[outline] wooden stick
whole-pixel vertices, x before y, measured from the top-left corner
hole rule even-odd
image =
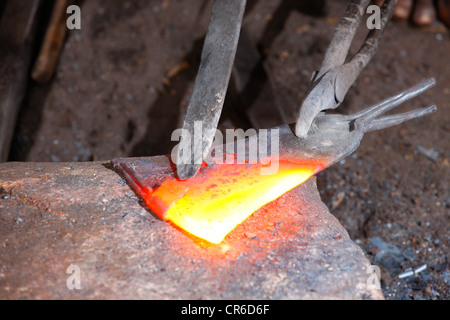
[[[39,83],[46,83],[52,78],[62,49],[67,31],[66,22],[66,13],[67,7],[73,2],[69,0],[57,0],[54,6],[51,18],[43,42],[39,56],[35,64],[32,74],[32,78]]]

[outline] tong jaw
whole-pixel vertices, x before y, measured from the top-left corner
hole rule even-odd
[[[291,153],[298,152],[298,157],[307,156],[326,159],[327,167],[347,157],[357,149],[365,133],[390,127],[406,121],[431,114],[437,110],[436,106],[432,106],[415,110],[400,114],[382,117],[378,117],[408,100],[413,98],[432,87],[436,84],[435,78],[431,78],[420,83],[410,88],[373,106],[352,115],[344,115],[334,114],[330,115],[320,114],[315,118],[310,131],[305,139],[298,139],[292,132],[288,144],[290,148],[284,148]]]
[[[295,131],[296,136],[300,138],[306,137],[316,117],[324,110],[337,108],[344,99],[349,89],[361,72],[369,62],[375,53],[378,45],[378,41],[386,25],[393,13],[396,2],[396,0],[386,0],[381,9],[380,28],[371,30],[368,34],[365,41],[358,52],[349,62],[345,63],[346,58],[351,44],[364,15],[365,10],[371,0],[352,0],[336,30],[335,35],[327,50],[321,69],[313,75],[309,92],[302,103],[296,124]]]

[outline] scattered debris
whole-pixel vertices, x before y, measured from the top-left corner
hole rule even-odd
[[[412,276],[414,276],[427,269],[427,264],[425,264],[413,270],[412,268],[409,268],[405,270],[406,271],[398,275],[399,278],[401,279],[406,278]]]
[[[189,68],[190,66],[188,62],[186,61],[182,61],[169,70],[167,77],[168,79],[172,78],[179,73]]]
[[[23,223],[24,221],[22,218],[18,217],[17,217],[13,220],[18,223]]]
[[[426,157],[434,162],[436,162],[438,157],[439,157],[439,153],[432,148],[430,149],[424,148],[423,146],[419,145],[418,144],[417,148],[422,154],[426,156]]]
[[[376,262],[386,268],[390,274],[398,273],[401,269],[401,264],[405,259],[400,249],[396,246],[390,243],[388,243],[382,240],[381,237],[374,237],[370,239],[370,244],[371,248],[368,248],[369,252],[373,253]]]
[[[334,209],[338,207],[344,199],[345,197],[345,192],[340,192],[334,195],[332,202],[332,209]]]
[[[445,283],[448,284],[450,283],[450,272],[446,271],[444,271],[442,275],[442,278]]]

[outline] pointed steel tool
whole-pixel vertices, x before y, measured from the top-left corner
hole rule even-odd
[[[210,23],[204,44],[201,61],[194,88],[187,111],[177,157],[177,170],[179,179],[186,179],[192,177],[198,172],[205,156],[210,150],[214,138],[224,102],[230,78],[238,43],[242,21],[247,0],[215,0],[213,5]]]

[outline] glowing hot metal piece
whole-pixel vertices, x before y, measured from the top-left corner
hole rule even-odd
[[[144,198],[149,208],[164,219],[172,222],[181,228],[198,237],[213,243],[220,243],[227,234],[254,212],[269,202],[274,200],[305,181],[317,171],[317,167],[311,164],[298,165],[287,163],[281,163],[278,173],[273,175],[260,175],[260,165],[230,165],[226,164],[207,167],[201,170],[197,176],[184,181],[172,179],[167,180],[152,194]],[[161,206],[161,202],[174,203],[166,212],[167,206]]]

